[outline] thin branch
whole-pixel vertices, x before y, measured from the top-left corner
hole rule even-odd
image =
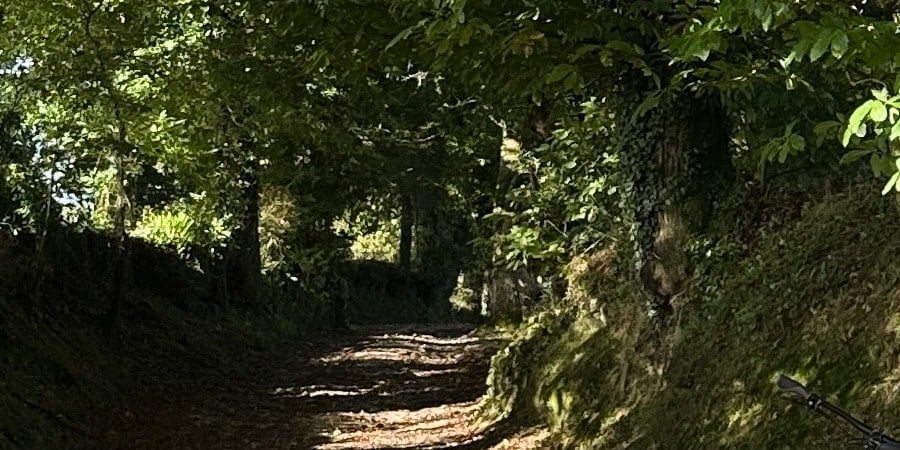
[[[884,89],[888,89],[887,85],[882,81],[877,79],[871,78],[865,78],[855,81],[851,77],[849,72],[845,72],[845,75],[848,81],[852,86],[856,87],[863,84],[867,83],[871,83],[880,85]]]

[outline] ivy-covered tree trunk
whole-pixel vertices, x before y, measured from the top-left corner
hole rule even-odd
[[[638,164],[635,201],[638,232],[638,244],[642,251],[640,279],[661,310],[669,309],[672,299],[684,291],[690,274],[690,264],[687,247],[692,236],[703,231],[711,215],[715,196],[726,192],[735,175],[728,149],[730,132],[727,117],[718,95],[710,93],[704,94],[684,93],[678,97],[664,102],[649,115],[644,142],[649,148],[642,152],[642,158],[634,162]]]

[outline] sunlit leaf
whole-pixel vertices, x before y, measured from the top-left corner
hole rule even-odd
[[[878,122],[884,122],[887,118],[887,109],[884,103],[880,101],[876,101],[872,106],[870,113],[870,117],[873,121]]]
[[[884,187],[882,191],[882,195],[885,195],[893,189],[894,189],[897,184],[899,178],[900,180],[900,172],[895,172],[891,177]]]
[[[880,103],[876,100],[869,100],[857,108],[851,115],[848,121],[848,124],[843,137],[842,142],[844,146],[848,145],[851,137],[855,134],[857,134],[862,126],[862,121],[867,117],[874,106]],[[863,136],[866,134],[863,130]]]
[[[891,128],[890,134],[889,136],[889,140],[893,141],[899,138],[900,138],[900,121],[897,121]]]

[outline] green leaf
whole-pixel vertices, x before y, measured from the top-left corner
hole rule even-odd
[[[837,59],[842,58],[847,51],[849,46],[849,38],[844,32],[840,30],[836,30],[832,39],[831,44],[831,52],[833,56]]]
[[[797,152],[805,150],[805,139],[801,136],[796,134],[792,134],[788,139],[788,143],[791,148]]]
[[[576,72],[572,71],[564,80],[563,85],[565,89],[570,90],[575,90],[578,86],[579,82],[579,78]]]
[[[560,64],[555,67],[547,76],[544,81],[548,84],[555,83],[561,81],[567,77],[567,76],[575,71],[575,67],[570,64]]]
[[[828,30],[820,33],[817,39],[810,50],[810,61],[815,61],[821,57],[829,48],[833,39],[834,31]]]
[[[634,55],[638,54],[633,44],[625,41],[618,40],[614,40],[607,43],[606,46],[608,49],[615,50],[628,54]]]
[[[880,101],[875,101],[870,112],[869,116],[873,121],[878,122],[884,122],[887,118],[887,110],[885,104]]]
[[[803,58],[809,51],[810,46],[812,45],[812,41],[808,37],[804,36],[796,42],[790,54],[786,60],[783,64],[787,67],[793,61],[802,62]]]
[[[847,146],[853,134],[858,132],[863,121],[868,115],[875,104],[880,103],[876,100],[869,100],[857,108],[851,115],[848,121],[848,125],[843,137],[842,142],[843,146]]]
[[[900,172],[895,172],[889,180],[888,182],[885,186],[882,191],[882,195],[886,195],[890,190],[894,188],[897,184],[898,179],[900,179]]]
[[[788,137],[793,134],[792,131],[799,121],[799,119],[796,119],[792,121],[785,127],[785,137]]]
[[[775,7],[775,15],[778,16],[782,16],[786,14],[790,9],[790,6],[786,3],[782,2],[778,2]]]
[[[463,46],[467,45],[470,41],[474,33],[474,27],[470,26],[466,26],[460,28],[459,35],[459,46]]]
[[[820,135],[825,135],[831,132],[831,130],[840,126],[840,122],[834,121],[824,121],[826,122],[821,122],[816,125],[813,130],[815,134]]]
[[[894,157],[882,155],[875,153],[873,153],[870,159],[870,165],[874,174],[877,176],[885,176],[894,173],[896,170],[894,161]]]
[[[796,60],[802,60],[802,53],[799,53],[795,47],[786,58],[779,61],[783,68],[789,67],[792,62]]]
[[[768,8],[764,17],[762,24],[763,31],[768,32],[771,26],[774,19],[774,15],[771,10],[772,9]]]
[[[750,0],[746,2],[746,7],[753,17],[760,18],[765,11],[766,1],[764,0]]]
[[[893,125],[889,136],[889,141],[893,141],[899,137],[900,137],[900,121],[899,121]]]
[[[854,162],[863,157],[872,153],[872,151],[870,150],[855,149],[847,153],[841,158],[840,163],[843,164],[848,164]]]
[[[419,25],[415,25],[410,27],[403,30],[399,33],[386,45],[385,50],[389,49],[396,45],[399,41],[407,39],[418,26]]]
[[[572,61],[582,58],[585,54],[595,52],[600,50],[603,48],[601,45],[593,44],[586,44],[578,48],[574,53],[572,57]]]
[[[877,100],[884,103],[889,101],[888,94],[886,90],[884,89],[876,89],[878,90],[873,89],[871,92],[872,96]]]
[[[853,133],[852,129],[848,126],[845,131],[841,142],[844,147],[848,146]]]
[[[788,77],[790,78],[786,78],[786,89],[790,91],[791,90],[795,89],[796,87],[794,83],[794,78],[792,77]]]
[[[465,8],[468,0],[454,0],[451,5],[451,9],[456,16],[457,23],[462,24],[466,22]]]
[[[708,48],[703,48],[695,52],[691,55],[696,57],[702,61],[706,61],[710,53],[710,49]]]
[[[660,101],[658,93],[654,93],[647,96],[636,109],[633,114],[631,118],[631,123],[635,123],[637,119],[641,117],[649,111],[657,107]]]

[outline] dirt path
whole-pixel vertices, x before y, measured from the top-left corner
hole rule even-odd
[[[530,430],[521,431],[507,425],[476,426],[477,401],[484,392],[489,359],[498,344],[494,341],[474,336],[468,328],[452,326],[404,326],[359,329],[351,335],[305,343],[301,349],[284,355],[258,355],[253,364],[212,383],[208,380],[197,380],[197,388],[190,394],[146,402],[138,408],[138,418],[129,430],[111,440],[126,448],[231,449],[311,449],[332,450],[355,449],[540,449],[541,434]]]

